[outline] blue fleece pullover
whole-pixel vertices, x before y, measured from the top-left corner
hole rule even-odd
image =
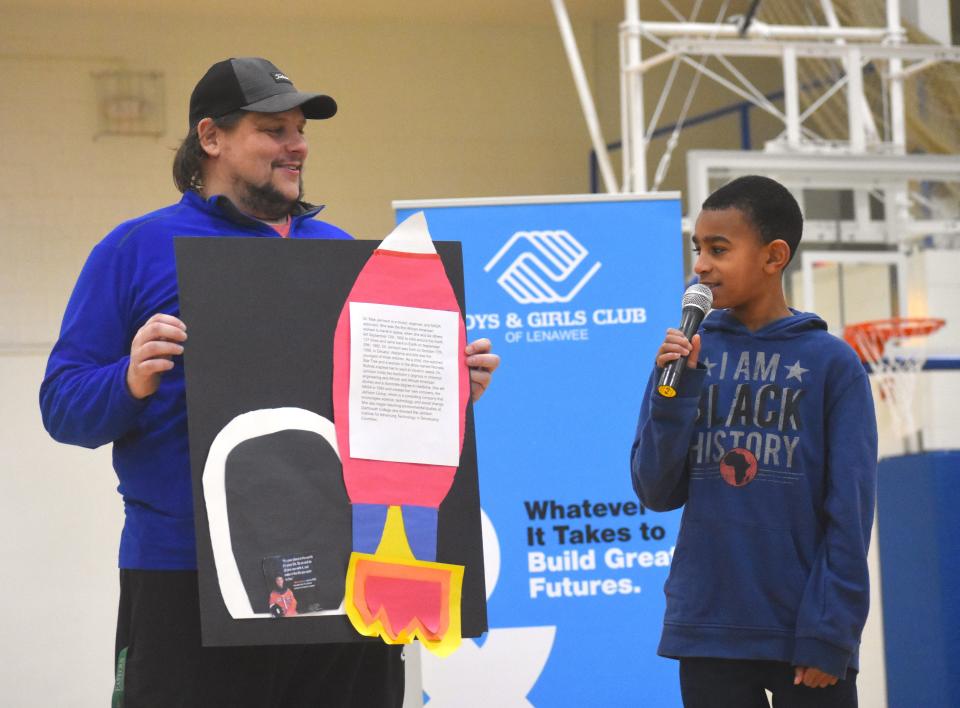
[[[665,586],[666,610],[659,652],[662,656],[776,660],[820,669],[839,677],[858,668],[858,646],[869,602],[867,554],[876,494],[877,435],[872,396],[865,370],[850,346],[827,332],[825,322],[815,315],[797,312],[752,332],[726,311],[713,311],[701,326],[702,346],[698,368],[685,370],[676,399],[663,398],[655,389],[659,370],[653,372],[644,397],[631,458],[633,486],[646,507],[658,511],[684,507],[673,563]]]
[[[199,237],[219,236],[280,238],[273,227],[243,215],[226,197],[214,196],[207,200],[190,190],[175,204],[119,225],[94,248],[82,270],[68,304],[59,337],[51,353],[39,396],[44,426],[56,441],[93,448],[113,442],[113,461],[125,507],[125,522],[120,542],[119,563],[121,568],[176,570],[197,568],[187,430],[185,388],[182,361],[178,358],[173,369],[164,374],[158,391],[142,400],[133,399],[125,382],[131,342],[138,329],[156,312],[180,316],[173,238],[182,236]],[[290,238],[350,239],[349,235],[334,226],[313,219],[320,209],[303,207],[291,220]]]

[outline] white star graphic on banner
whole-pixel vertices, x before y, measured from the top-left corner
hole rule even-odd
[[[786,377],[786,381],[792,378],[795,378],[802,383],[802,375],[810,370],[801,367],[799,360],[794,365],[790,366],[783,365],[789,371]]]

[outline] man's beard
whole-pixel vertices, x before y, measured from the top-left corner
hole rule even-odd
[[[268,180],[262,184],[256,184],[238,179],[236,181],[236,193],[241,203],[237,205],[240,210],[257,218],[273,221],[283,220],[291,214],[296,203],[302,199],[304,193],[302,175],[299,179],[299,185],[298,196],[292,200],[287,197]]]

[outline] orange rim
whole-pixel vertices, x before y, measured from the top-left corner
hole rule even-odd
[[[891,340],[928,335],[940,329],[945,323],[945,319],[929,317],[894,317],[850,324],[845,327],[843,335],[848,344],[855,350],[862,361],[871,362],[882,356],[885,344]]]

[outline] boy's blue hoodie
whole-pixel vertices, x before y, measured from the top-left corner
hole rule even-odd
[[[653,372],[644,397],[631,458],[633,486],[646,507],[659,511],[684,507],[673,563],[665,586],[666,610],[659,652],[663,656],[774,660],[820,669],[839,678],[858,667],[858,646],[869,603],[867,556],[876,492],[877,433],[870,383],[861,362],[847,344],[826,331],[826,323],[814,314],[796,312],[752,332],[726,311],[713,311],[701,326],[702,348],[697,369],[686,369],[676,399],[663,398],[655,389],[660,370]]]
[[[180,316],[173,238],[180,236],[202,237],[221,236],[280,238],[277,232],[268,225],[241,214],[227,198],[215,196],[206,200],[191,190],[178,203],[121,224],[94,248],[80,275],[65,312],[60,335],[52,351],[40,392],[41,411],[46,430],[58,441],[93,448],[113,442],[113,461],[125,507],[125,522],[121,538],[119,558],[120,568],[175,570],[196,568],[196,557],[183,368],[178,357],[174,368],[163,375],[158,391],[142,400],[134,399],[125,385],[131,341],[140,327],[157,312]],[[302,207],[290,222],[290,238],[350,239],[349,235],[334,226],[312,219],[321,209]]]

